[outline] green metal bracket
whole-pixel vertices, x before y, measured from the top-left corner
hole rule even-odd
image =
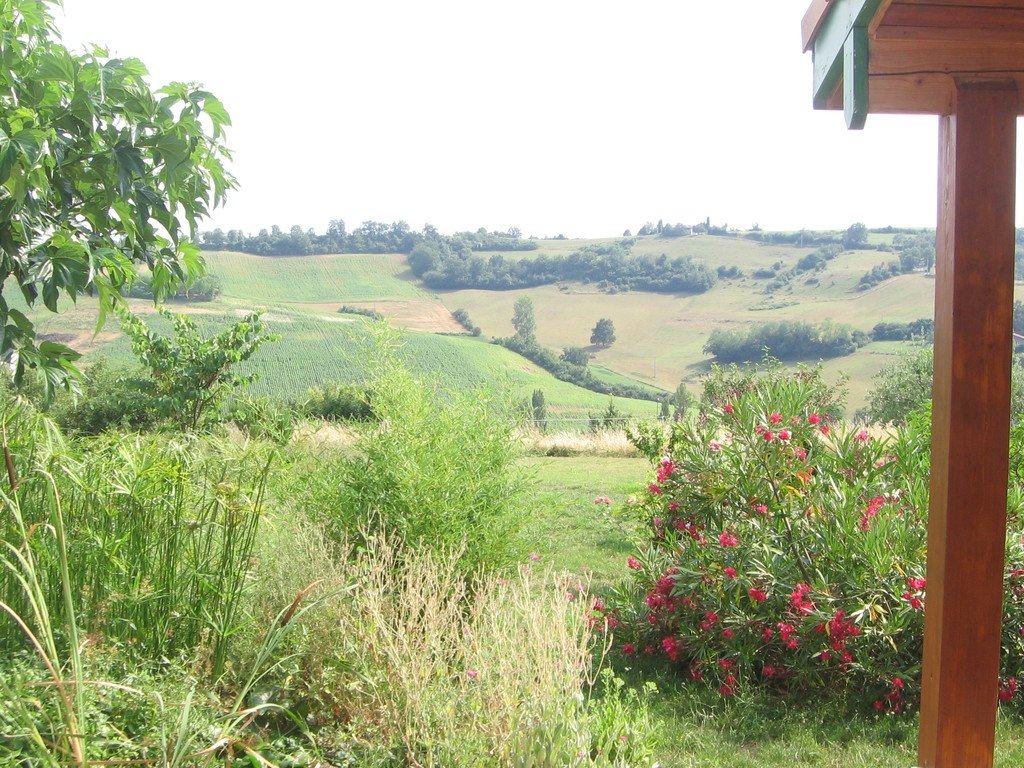
[[[844,63],[843,70],[844,92],[844,114],[848,128],[858,130],[864,127],[868,111],[868,35],[866,26],[855,26],[844,44]]]
[[[883,0],[832,0],[826,16],[814,40],[813,47],[813,102],[816,109],[826,108],[829,97],[840,77],[844,79],[844,110],[847,114],[847,123],[852,128],[859,128],[863,126],[867,108],[867,83],[868,61],[867,28]]]

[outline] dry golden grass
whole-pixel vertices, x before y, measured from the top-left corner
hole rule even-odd
[[[521,432],[521,439],[527,453],[531,455],[558,456],[635,457],[639,455],[634,447],[628,440],[623,430],[600,430],[596,432],[553,432],[545,433],[532,429]]]

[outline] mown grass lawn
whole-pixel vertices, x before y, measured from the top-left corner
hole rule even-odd
[[[798,766],[830,768],[909,768],[917,764],[917,715],[865,715],[825,692],[815,700],[800,700],[754,691],[727,700],[701,683],[691,683],[657,663],[624,659],[613,652],[607,657],[618,675],[639,689],[647,681],[655,682],[658,692],[651,704],[658,732],[657,757],[661,768],[787,768]],[[543,562],[574,574],[590,574],[592,593],[622,582],[629,575],[625,561],[631,552],[628,520],[612,515],[647,479],[649,464],[640,458],[567,457],[525,457],[521,463],[537,481],[532,522],[525,533]],[[1024,719],[1020,713],[1002,708],[998,719],[995,767],[1015,768],[1024,764]],[[593,502],[599,495],[613,498],[612,508]]]

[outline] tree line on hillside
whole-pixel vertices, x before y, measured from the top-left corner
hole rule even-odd
[[[811,323],[802,321],[780,320],[740,329],[716,328],[711,332],[703,349],[705,353],[712,355],[722,362],[739,362],[759,360],[767,353],[780,360],[794,360],[835,357],[851,354],[869,341],[868,335],[847,325],[826,320],[820,323]]]
[[[306,230],[295,224],[287,233],[275,224],[269,229],[261,229],[257,235],[247,234],[235,228],[226,232],[219,228],[201,233],[199,246],[204,250],[235,251],[256,255],[293,256],[338,253],[409,253],[418,242],[433,240],[445,240],[458,250],[479,251],[524,251],[535,250],[539,247],[535,240],[522,238],[521,230],[513,226],[505,231],[488,231],[482,227],[474,232],[458,232],[451,236],[443,236],[428,223],[421,232],[414,232],[404,220],[390,223],[367,221],[352,231],[348,231],[344,220],[336,219],[329,223],[326,233],[319,235],[311,228]]]
[[[409,256],[409,265],[414,274],[430,287],[445,289],[471,288],[497,290],[531,287],[563,281],[597,282],[608,292],[631,290],[701,293],[712,287],[716,280],[715,274],[705,265],[685,256],[670,258],[664,254],[657,256],[631,254],[633,239],[624,239],[616,243],[586,245],[566,256],[541,254],[532,258],[506,259],[499,253],[485,257],[454,246],[447,239],[423,240],[415,246]]]
[[[787,320],[770,322],[741,329],[716,328],[709,335],[703,351],[716,357],[718,361],[729,363],[761,360],[766,353],[779,360],[802,360],[843,356],[851,354],[870,341],[900,340],[931,341],[934,337],[934,321],[930,318],[921,318],[907,323],[883,322],[877,323],[869,334],[847,325],[828,320],[818,323]],[[1018,303],[1021,318],[1024,318],[1024,304]],[[1015,317],[1018,308],[1015,304]]]

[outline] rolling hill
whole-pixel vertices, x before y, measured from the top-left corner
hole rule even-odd
[[[359,378],[358,342],[364,318],[337,313],[342,304],[376,310],[407,331],[407,353],[414,366],[449,386],[464,387],[497,381],[523,399],[537,388],[544,390],[550,412],[573,417],[607,408],[608,397],[558,381],[533,364],[485,340],[511,334],[512,306],[524,294],[533,298],[539,342],[556,350],[569,346],[588,346],[591,329],[600,317],[612,318],[619,341],[607,349],[592,348],[592,365],[602,377],[672,392],[682,379],[695,389],[712,361],[701,351],[712,328],[744,326],[771,320],[837,321],[869,333],[877,322],[905,322],[932,315],[934,280],[922,270],[892,278],[866,290],[858,290],[859,278],[875,265],[893,260],[893,254],[875,250],[844,251],[813,270],[793,272],[799,260],[815,249],[766,244],[742,237],[703,235],[675,238],[637,237],[632,252],[639,255],[687,256],[728,274],[703,294],[671,294],[600,290],[596,284],[564,283],[508,291],[428,290],[412,275],[402,254],[340,254],[293,257],[268,257],[229,252],[206,252],[208,270],[223,280],[223,295],[204,304],[174,303],[171,309],[193,313],[202,325],[224,324],[249,308],[262,307],[280,342],[265,347],[251,364],[262,372],[256,393],[299,398],[312,385]],[[95,309],[86,299],[57,316],[33,310],[41,331],[93,355],[102,354],[117,361],[131,357],[113,322],[94,338]],[[828,372],[850,376],[850,407],[862,406],[873,375],[909,343],[872,342],[852,355],[826,361]],[[506,259],[566,255],[586,244],[617,242],[610,240],[541,240],[536,251],[500,254]],[[616,398],[616,407],[627,414],[654,415],[656,404]],[[470,338],[450,314],[461,307],[482,330],[481,338]],[[872,243],[883,247],[893,236],[873,233]],[[132,301],[134,307],[147,312],[145,302]]]

